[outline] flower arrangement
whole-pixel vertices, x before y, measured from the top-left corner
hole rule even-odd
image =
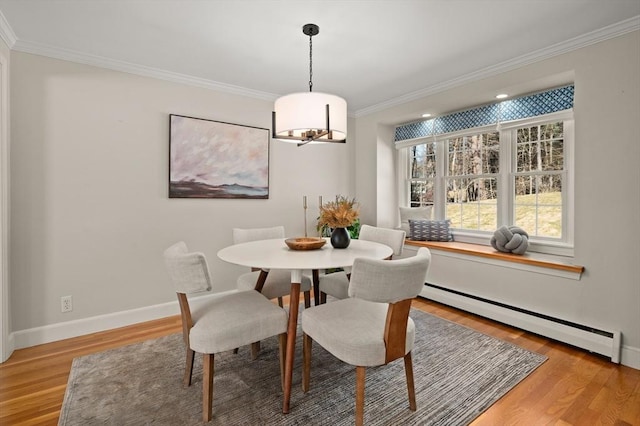
[[[318,229],[322,229],[328,227],[333,229],[338,228],[347,228],[356,222],[359,218],[359,206],[355,199],[342,196],[337,196],[335,201],[328,202],[320,206],[320,216],[318,220]]]

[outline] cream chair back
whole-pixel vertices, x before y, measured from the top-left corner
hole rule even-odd
[[[399,301],[414,298],[420,293],[424,285],[431,258],[431,253],[427,248],[421,247],[415,256],[397,260],[383,260],[359,258],[354,261],[349,286],[349,296],[374,302],[383,303],[395,303]]]
[[[208,291],[212,289],[210,274],[204,254],[196,252],[192,253],[188,253],[188,248],[184,242],[178,242],[165,250],[164,254],[165,264],[170,277],[177,293],[189,294],[204,291]]]
[[[254,228],[250,229],[236,228],[233,229],[233,240],[234,244],[238,244],[252,241],[269,239],[284,238],[285,234],[284,226],[274,226],[276,227]]]
[[[381,228],[363,224],[360,230],[359,239],[376,242],[387,245],[393,249],[393,256],[400,256],[402,253],[406,234],[404,230]]]

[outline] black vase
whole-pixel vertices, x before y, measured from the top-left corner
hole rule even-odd
[[[332,230],[330,241],[333,247],[337,249],[343,249],[348,247],[350,243],[350,238],[349,233],[346,228],[336,228]]]

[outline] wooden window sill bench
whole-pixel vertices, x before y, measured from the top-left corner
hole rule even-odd
[[[405,244],[410,246],[421,247],[426,247],[432,250],[445,252],[453,255],[472,256],[488,259],[488,263],[501,262],[508,262],[518,269],[530,270],[573,279],[579,280],[584,270],[584,266],[575,265],[561,261],[536,258],[532,255],[528,253],[521,255],[499,252],[490,246],[470,243],[456,242],[416,241],[406,239]]]

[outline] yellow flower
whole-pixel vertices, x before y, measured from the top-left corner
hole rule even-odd
[[[318,228],[321,228],[326,225],[331,228],[345,228],[353,224],[359,217],[359,208],[358,204],[354,198],[349,198],[342,196],[338,196],[335,201],[327,202],[320,207],[320,216],[318,220]]]

